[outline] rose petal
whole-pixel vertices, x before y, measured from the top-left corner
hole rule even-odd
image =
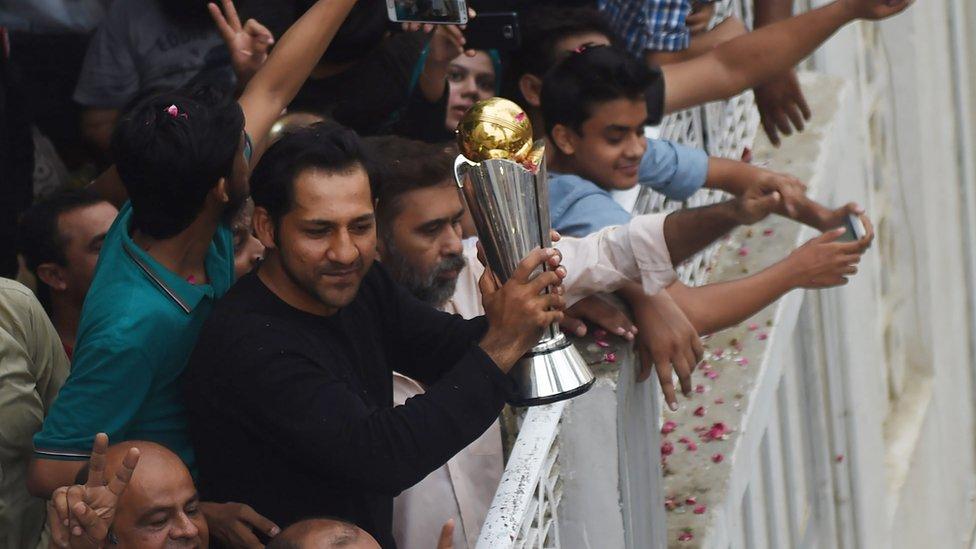
[[[695,507],[693,511],[696,514],[704,514],[706,511],[706,506],[704,505],[700,505],[696,507]]]
[[[674,431],[677,426],[676,422],[669,420],[663,423],[661,430],[661,433],[666,435]]]
[[[598,329],[594,331],[594,337],[598,339],[602,339],[606,337],[608,333],[604,330],[602,329]]]
[[[604,360],[609,363],[615,363],[616,361],[616,354],[613,352],[607,352],[605,356]]]
[[[716,405],[720,405],[725,403],[724,399],[720,398],[716,398],[714,402]]]
[[[694,389],[695,392],[699,394],[703,394],[705,392],[705,388],[704,385],[698,384]]]
[[[679,441],[677,442],[686,444],[690,442],[691,442],[689,438],[685,436],[683,436],[677,440]]]
[[[714,371],[709,371],[704,375],[710,379],[714,380],[715,379],[719,377],[718,373]]]
[[[724,457],[721,453],[717,453],[712,456],[711,460],[715,463],[721,463],[724,459]]]
[[[694,538],[693,534],[690,532],[684,532],[677,538],[679,542],[684,542],[693,540]]]
[[[741,366],[747,366],[749,363],[749,359],[743,357],[741,358],[736,359],[736,363],[740,365]]]
[[[661,454],[665,456],[672,454],[674,450],[673,443],[665,441],[661,446]]]
[[[703,417],[705,414],[706,410],[704,406],[699,406],[694,410],[693,414],[698,417]]]
[[[763,231],[763,235],[766,236],[770,236],[774,234],[774,230],[772,228],[768,228]]]
[[[693,442],[688,442],[686,446],[686,450],[692,452],[697,451],[698,447],[696,443],[692,441]]]
[[[760,333],[757,337],[758,340],[763,341],[768,339],[768,334],[764,333]]]
[[[748,326],[748,330],[750,331],[754,331],[758,329],[759,327],[757,324],[753,323]]]
[[[694,496],[690,496],[686,498],[685,503],[685,504],[689,505],[693,505],[697,504],[697,498]]]
[[[838,463],[839,463],[843,462],[844,458],[844,456],[843,454],[839,454],[835,457],[835,461]]]
[[[744,257],[748,255],[749,254],[749,250],[747,247],[743,247],[738,250],[738,254],[740,257]]]
[[[596,345],[602,348],[608,348],[610,345],[607,341],[599,339],[595,340]]]

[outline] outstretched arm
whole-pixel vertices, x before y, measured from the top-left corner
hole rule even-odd
[[[729,41],[694,59],[661,67],[665,80],[665,112],[672,112],[711,101],[728,98],[749,88],[760,85],[794,66],[844,25],[856,19],[881,19],[901,12],[911,4],[914,0],[837,0],[830,4],[794,17],[760,28],[751,33]]]
[[[683,311],[696,330],[701,334],[708,334],[729,327],[750,317],[789,291],[799,288],[826,288],[846,284],[848,277],[856,274],[861,255],[870,244],[872,238],[866,237],[854,242],[836,242],[837,238],[843,233],[843,229],[835,229],[813,239],[794,251],[785,259],[754,275],[737,280],[695,287],[687,287],[678,280],[666,290]]]
[[[268,132],[283,110],[293,99],[329,45],[341,24],[357,0],[320,0],[305,13],[280,39],[265,63],[249,82],[239,100],[245,117],[245,129],[252,139],[253,149],[252,164],[256,162],[266,146]],[[223,0],[225,15],[233,6],[231,0]]]

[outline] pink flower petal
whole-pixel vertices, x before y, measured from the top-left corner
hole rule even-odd
[[[607,348],[611,345],[606,341],[601,339],[596,339],[598,340],[595,340],[596,345],[597,345],[602,348]]]
[[[705,392],[705,388],[704,385],[698,384],[694,389],[695,392],[699,394],[703,394]]]
[[[724,353],[724,349],[718,349],[713,352],[713,354],[714,356],[720,358]]]
[[[711,459],[715,463],[720,463],[724,460],[724,456],[720,453],[718,453],[713,455]]]
[[[601,329],[596,329],[593,334],[595,338],[601,340],[607,336],[607,332],[605,330]]]
[[[525,120],[526,116],[526,112],[520,112],[516,114],[515,119],[518,122]]]
[[[736,363],[740,365],[741,366],[746,366],[749,364],[749,360],[746,358],[742,357],[737,359],[736,358]]]
[[[690,496],[686,498],[685,503],[685,504],[689,505],[693,505],[697,504],[697,498],[694,496]]]
[[[744,257],[748,255],[749,254],[749,250],[747,247],[743,247],[738,250],[738,254],[740,257]]]
[[[760,333],[757,337],[758,340],[763,341],[768,339],[768,334],[764,333]]]
[[[843,454],[839,454],[835,457],[835,461],[838,463],[839,463],[843,462],[844,458],[844,456]]]
[[[725,404],[723,403],[725,402],[723,398],[718,398],[713,402],[717,405]]]
[[[691,442],[689,438],[685,436],[683,436],[677,440],[679,441],[677,442],[686,444],[690,442]]]
[[[607,352],[605,356],[604,360],[609,363],[615,363],[616,361],[616,354],[613,352]]]
[[[694,538],[693,534],[690,532],[684,532],[677,538],[679,542],[684,542],[693,540]]]
[[[706,414],[706,410],[704,406],[699,406],[694,410],[693,414],[698,417],[702,417]]]
[[[665,435],[670,433],[674,431],[677,426],[676,422],[669,420],[663,423],[661,430],[661,433]]]
[[[703,514],[706,512],[706,506],[704,505],[699,505],[694,508],[693,512],[698,515]]]
[[[691,451],[692,452],[697,451],[698,447],[696,443],[692,441],[687,443],[686,448],[687,451]]]
[[[770,236],[774,234],[774,230],[772,228],[768,228],[763,231],[763,235],[766,236]]]
[[[759,327],[757,324],[753,323],[748,326],[748,330],[750,331],[754,331],[758,329]]]
[[[710,379],[714,380],[715,379],[719,377],[718,373],[714,371],[709,371],[704,375]]]
[[[665,456],[672,454],[674,450],[673,443],[666,441],[661,446],[661,454]]]

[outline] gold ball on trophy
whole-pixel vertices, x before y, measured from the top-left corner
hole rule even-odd
[[[457,141],[460,152],[470,161],[479,162],[490,159],[508,159],[521,163],[532,150],[533,143],[531,122],[525,112],[514,102],[498,97],[494,97],[475,103],[462,118],[457,127]]]

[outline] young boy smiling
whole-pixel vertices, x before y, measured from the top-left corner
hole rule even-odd
[[[659,75],[625,53],[611,46],[594,46],[572,54],[548,72],[542,87],[541,104],[546,134],[553,146],[550,158],[550,202],[553,227],[566,235],[583,236],[604,227],[626,223],[632,215],[613,200],[610,191],[630,189],[639,184],[648,186],[674,200],[685,200],[703,186],[739,195],[754,187],[779,199],[777,212],[821,230],[839,226],[846,213],[863,214],[855,203],[832,211],[806,197],[804,185],[795,178],[736,161],[708,156],[702,151],[666,141],[647,139],[643,132],[648,119],[646,94]]]

